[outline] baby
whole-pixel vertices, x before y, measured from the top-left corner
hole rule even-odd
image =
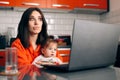
[[[62,64],[62,61],[58,58],[56,56],[57,49],[58,45],[56,40],[52,39],[48,39],[45,44],[42,44],[41,47],[41,51],[42,55],[39,56],[35,58],[35,59],[32,64],[33,64],[40,68],[43,67],[40,65],[57,65]]]

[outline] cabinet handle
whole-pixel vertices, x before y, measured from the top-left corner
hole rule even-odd
[[[31,6],[39,6],[41,4],[38,3],[26,2],[21,3],[24,5]]]
[[[98,7],[100,5],[98,4],[83,4],[83,6],[93,6]]]
[[[69,54],[62,54],[61,52],[60,56],[65,57],[67,57],[68,56],[69,58]]]
[[[10,3],[6,1],[0,1],[0,4],[4,4],[8,5]]]
[[[56,7],[67,7],[67,8],[71,6],[67,5],[64,5],[60,4],[54,4],[51,6]]]

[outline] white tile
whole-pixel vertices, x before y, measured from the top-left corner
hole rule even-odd
[[[47,24],[49,24],[49,19],[46,18],[45,21],[46,19]]]
[[[12,20],[14,20],[10,17],[6,17],[2,16],[4,17],[0,17],[0,23],[6,23],[4,24],[8,23],[12,23]]]
[[[20,21],[20,18],[15,17],[14,19],[13,17],[12,23],[17,23],[17,25]]]
[[[19,17],[19,15],[20,17],[19,12],[11,11],[6,11],[6,16],[15,17]]]
[[[71,23],[71,26],[74,22],[74,19],[62,19],[61,22],[61,24],[65,24],[70,25]]]
[[[73,24],[71,25],[66,25],[66,30],[71,30],[72,32],[74,24],[73,26]]]
[[[100,18],[100,16],[98,15],[84,14],[78,14],[77,17],[77,19],[88,20],[99,20]]]
[[[1,28],[5,27],[5,24],[0,24],[0,28]]]
[[[53,30],[54,31],[48,31],[49,33],[49,35],[57,35],[58,34],[57,31]]]
[[[8,32],[8,36],[12,37],[16,37],[17,35],[17,28],[15,27],[7,27],[7,32],[8,30],[7,34]]]
[[[55,29],[54,25],[48,25],[48,28],[46,29],[51,30],[55,30]]]
[[[18,24],[10,23],[12,24],[5,24],[5,27],[13,27],[17,28],[18,26]]]
[[[56,13],[55,17],[56,19],[61,18],[65,18],[66,14],[58,14]]]
[[[6,11],[0,10],[0,17],[6,16]]]
[[[5,35],[6,31],[7,33],[7,28],[5,27],[0,27],[0,34]]]
[[[65,18],[69,19],[73,19],[77,17],[77,15],[75,14],[67,14],[66,13]]]
[[[66,25],[55,25],[55,30],[63,30],[63,31],[67,29]]]
[[[50,31],[50,34],[55,35],[71,35],[71,31],[64,31],[60,30],[56,30],[54,31]]]
[[[62,24],[62,19],[56,19],[55,18],[54,23],[59,25]]]
[[[44,17],[47,18],[55,18],[55,14],[53,13],[44,13]]]
[[[55,24],[55,19],[50,19],[49,22],[49,24]]]

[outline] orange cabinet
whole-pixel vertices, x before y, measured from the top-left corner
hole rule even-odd
[[[80,0],[69,0],[68,3],[70,5],[70,9],[74,9],[74,8],[78,7],[79,1]]]
[[[99,9],[107,9],[108,7],[108,0],[78,0],[78,8],[87,8],[90,9],[88,8]]]
[[[27,7],[36,6],[42,8],[46,8],[46,0],[17,0],[15,4],[16,7]]]
[[[63,62],[69,62],[70,50],[70,48],[58,48],[58,52],[62,58],[63,60]]]
[[[76,1],[72,0],[47,0],[47,8],[61,9],[73,9],[75,4],[76,6],[77,4],[76,5]]]
[[[54,10],[59,9],[57,10],[61,9],[64,10],[62,9],[68,10],[72,10],[70,11],[75,10],[81,10],[83,12],[87,11],[85,12],[93,11],[93,13],[97,11],[97,12],[102,13],[100,12],[105,12],[109,11],[109,0],[16,0],[18,1],[14,0],[0,0],[0,6],[6,6],[21,7],[27,7],[36,6],[40,8],[49,9],[56,9]]]
[[[95,9],[107,9],[108,7],[108,0],[47,0],[47,8],[55,8],[68,9],[81,8],[87,8],[90,9],[88,8]]]
[[[14,6],[15,2],[14,0],[0,0],[0,6]]]

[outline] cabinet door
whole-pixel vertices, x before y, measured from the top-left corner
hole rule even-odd
[[[69,0],[47,0],[47,8],[62,9],[71,9],[72,8],[70,4],[68,3],[70,3]]]
[[[107,9],[107,6],[108,2],[107,1],[109,0],[79,0],[79,5],[78,3],[80,9],[81,8],[89,8],[102,9]]]
[[[14,6],[15,2],[14,0],[0,0],[0,6]]]
[[[68,3],[70,7],[70,9],[73,9],[80,6],[77,5],[79,4],[79,0],[69,0]]]
[[[42,8],[46,8],[46,0],[17,0],[16,4],[15,5],[15,6],[20,7],[29,7],[36,6]]]
[[[63,60],[63,62],[68,62],[69,60],[70,53],[70,49],[69,48],[67,49],[58,49],[58,53],[59,53]]]

